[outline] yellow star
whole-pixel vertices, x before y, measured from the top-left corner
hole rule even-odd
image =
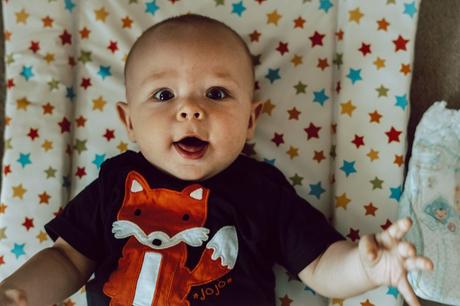
[[[11,140],[13,139],[9,138],[7,140],[6,138],[4,145],[4,149],[7,150],[12,149]]]
[[[297,66],[303,63],[303,57],[296,54],[295,54],[291,61],[294,66]]]
[[[96,10],[94,10],[95,14],[96,20],[101,20],[99,21],[105,22],[106,18],[109,14],[105,9],[105,7],[101,7],[100,9]]]
[[[120,153],[122,153],[128,150],[128,144],[124,142],[121,141],[117,147],[119,149]]]
[[[349,101],[345,103],[341,103],[341,108],[342,106],[341,113],[342,114],[348,114],[351,118],[353,111],[356,109],[356,105],[355,107],[350,99]]]
[[[338,304],[337,305],[343,306],[344,299],[333,298],[332,300],[332,304],[334,305]]]
[[[15,13],[16,17],[16,23],[21,23],[26,24],[28,19],[29,15],[23,8],[21,11]]]
[[[123,62],[126,62],[128,55],[129,54],[125,53],[122,59]]]
[[[44,56],[44,60],[48,63],[46,64],[49,64],[55,60],[55,57],[53,53],[49,53],[49,52]]]
[[[25,194],[27,190],[23,188],[22,184],[18,184],[20,185],[14,186],[12,187],[13,191],[13,198],[17,197],[21,199],[23,199],[23,195]]]
[[[380,58],[381,57],[377,57],[377,59],[372,63],[376,66],[377,70],[378,70],[385,67],[385,60]]]
[[[278,21],[281,19],[282,15],[278,14],[277,10],[274,10],[274,11],[268,14],[266,14],[267,16],[267,24],[273,23],[274,24],[277,26],[278,25]]]
[[[103,111],[105,106],[106,102],[103,98],[104,97],[100,96],[96,99],[94,99],[92,100],[93,104],[93,110],[99,109],[97,110]]]
[[[396,4],[395,0],[387,0],[387,5],[390,4]]]
[[[367,154],[367,155],[370,159],[372,161],[379,159],[379,151],[377,151],[373,149],[371,149]]]
[[[269,99],[264,103],[263,104],[262,109],[262,113],[266,113],[270,116],[271,116],[273,109],[277,106],[273,104],[272,104],[270,99]]]
[[[26,97],[23,97],[23,98],[16,100],[17,108],[18,111],[20,109],[27,110],[27,108],[30,104],[30,103]]]
[[[292,159],[298,156],[299,155],[298,152],[298,148],[296,148],[292,146],[290,146],[289,150],[286,152],[290,157]]]
[[[41,243],[44,241],[48,240],[48,238],[47,234],[43,231],[41,230],[39,234],[36,237],[39,241]]]
[[[350,10],[349,13],[349,22],[354,21],[359,24],[360,23],[360,19],[364,16],[361,12],[359,7],[354,10]]]
[[[0,214],[4,214],[8,206],[3,203],[0,203]],[[1,240],[1,236],[0,238]]]
[[[42,145],[42,147],[45,151],[49,151],[49,150],[53,149],[53,142],[49,141],[50,140],[45,140]]]
[[[345,209],[346,211],[347,207],[347,206],[351,200],[348,198],[347,197],[346,193],[341,194],[343,195],[337,196],[335,197],[336,201],[336,208],[341,207]]]

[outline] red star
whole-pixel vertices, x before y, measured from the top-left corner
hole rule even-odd
[[[65,132],[70,132],[70,124],[69,120],[65,117],[63,117],[63,119],[58,123],[61,128],[61,134],[63,134]]]
[[[388,143],[390,143],[394,141],[396,142],[400,142],[399,137],[402,132],[397,130],[392,126],[390,130],[384,133],[387,135],[388,139]]]
[[[337,127],[337,123],[332,123],[334,124],[331,124],[332,133],[335,134],[336,134]]]
[[[82,80],[80,86],[84,88],[85,90],[89,87],[92,86],[91,81],[91,79],[89,78],[82,78]]]
[[[47,204],[49,203],[50,195],[45,191],[37,196],[39,196],[39,202],[40,204],[44,203]]]
[[[68,61],[68,63],[70,67],[74,67],[76,64],[75,58],[73,56],[69,56]]]
[[[254,0],[259,3],[260,6],[264,1],[267,1],[265,0]]]
[[[14,79],[8,79],[7,82],[7,88],[10,89],[14,87],[15,86]]]
[[[39,129],[36,129],[30,128],[29,133],[26,135],[30,137],[32,141],[36,139],[35,138],[39,137],[38,130]]]
[[[343,30],[340,29],[339,31],[335,33],[337,38],[337,40],[341,41],[342,40],[343,40],[344,33]]]
[[[117,42],[111,41],[110,42],[108,47],[106,47],[110,50],[111,50],[112,53],[115,53],[118,49],[118,47]]]
[[[288,45],[288,43],[284,43],[280,41],[278,47],[275,49],[281,53],[281,55],[285,55],[283,54],[289,52]]]
[[[305,21],[305,19],[303,19],[303,18],[299,16],[298,18],[294,20],[294,28],[301,28],[303,29]]]
[[[281,306],[287,306],[292,305],[290,304],[294,301],[293,300],[289,298],[287,294],[285,294],[284,297],[278,299],[281,301]]]
[[[54,109],[54,106],[52,105],[48,102],[48,103],[42,106],[43,112],[43,114],[52,114]]]
[[[284,143],[283,134],[279,134],[275,132],[274,135],[274,137],[270,140],[275,143],[277,147],[281,144]]]
[[[29,231],[31,227],[32,229],[34,226],[33,221],[34,220],[26,217],[25,216],[25,221],[21,224],[27,229],[25,230]]]
[[[169,0],[173,5],[180,0]]]
[[[380,113],[375,110],[373,113],[368,113],[370,117],[370,122],[373,122],[380,123],[380,119],[382,116]]]
[[[310,125],[306,128],[304,130],[307,134],[307,140],[311,139],[312,138],[319,138],[319,134],[318,134],[321,128],[316,126],[312,123],[310,123]]]
[[[336,92],[339,93],[340,93],[341,89],[341,83],[339,80],[336,85]]]
[[[7,176],[10,172],[11,174],[11,167],[8,163],[8,165],[5,165],[3,171],[4,175]]]
[[[104,137],[108,140],[106,141],[109,141],[114,138],[115,138],[114,134],[114,130],[106,129],[106,131],[104,135],[102,136]]]
[[[402,50],[407,51],[407,47],[406,45],[409,41],[410,40],[405,40],[400,34],[396,40],[393,40],[393,42],[395,45],[395,52]]]
[[[91,31],[89,30],[85,27],[83,29],[79,31],[81,38],[81,39],[85,39],[89,38],[89,35]]]
[[[61,40],[62,45],[69,44],[71,44],[71,34],[65,29],[63,33],[60,35],[59,36]]]
[[[65,153],[69,155],[70,157],[72,154],[72,146],[68,144],[67,144]]]
[[[323,160],[325,159],[324,153],[321,149],[321,151],[314,151],[314,155],[313,160],[317,161],[319,163]]]
[[[399,166],[400,167],[404,164],[404,160],[403,155],[397,155],[395,154],[393,163]]]
[[[0,255],[0,266],[4,264],[5,264],[4,258],[3,254],[1,257]]]
[[[364,136],[359,136],[355,134],[354,137],[354,138],[351,142],[357,147],[355,148],[359,148],[359,147],[364,145]]]
[[[297,107],[293,107],[292,109],[286,111],[289,113],[289,120],[290,120],[294,119],[297,120],[299,119],[299,115],[302,113],[295,108]]]
[[[322,59],[320,58],[319,57],[317,67],[321,69],[322,70],[326,69],[328,66],[329,68],[329,66],[327,58]]]
[[[77,127],[84,127],[87,120],[85,117],[81,116],[80,117],[76,119]]]
[[[325,34],[321,34],[316,31],[315,31],[314,35],[310,36],[309,39],[310,39],[312,43],[312,47],[315,47],[317,45],[323,46],[323,39],[325,36]]]
[[[258,42],[261,35],[261,33],[256,30],[254,30],[250,35],[249,33],[250,39],[250,41],[252,42],[256,41],[254,42]]]
[[[352,228],[351,229],[350,227],[349,232],[346,236],[352,240],[353,242],[358,240],[360,239],[359,230],[360,229],[356,230]]]
[[[366,56],[368,54],[372,53],[371,50],[371,45],[369,44],[365,44],[363,41],[360,48],[361,49],[357,49],[364,55],[362,56]]]
[[[384,230],[385,230],[392,225],[392,222],[388,219],[386,219],[386,223],[382,225],[379,226]]]
[[[379,209],[377,207],[373,206],[373,203],[371,202],[367,205],[362,206],[366,209],[364,210],[366,210],[365,215],[370,215],[375,216],[375,212]]]
[[[35,41],[31,41],[31,43],[29,49],[32,50],[33,53],[36,53],[39,49],[40,51],[40,43]]]
[[[87,174],[86,173],[85,167],[77,167],[76,176],[78,176],[80,179]]]

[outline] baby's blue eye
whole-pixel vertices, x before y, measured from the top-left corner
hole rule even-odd
[[[206,97],[213,100],[222,100],[228,97],[229,95],[227,91],[223,88],[219,87],[211,87],[206,93]]]
[[[169,89],[165,89],[163,88],[154,93],[153,98],[157,100],[158,101],[167,101],[174,98],[174,95]]]

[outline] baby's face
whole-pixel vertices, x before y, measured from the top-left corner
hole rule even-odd
[[[252,102],[252,93],[253,83],[250,64],[244,51],[233,36],[223,30],[200,28],[199,30],[186,28],[172,33],[155,33],[152,38],[144,39],[132,55],[126,77],[127,94],[128,104],[118,104],[118,111],[127,128],[129,137],[138,144],[142,153],[150,162],[164,171],[184,180],[202,180],[217,174],[231,164],[241,152],[246,140],[253,136],[255,125],[255,109],[257,104]]]

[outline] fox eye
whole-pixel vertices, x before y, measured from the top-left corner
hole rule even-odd
[[[190,218],[191,217],[187,214],[184,214],[182,218],[183,221],[188,221]]]
[[[135,216],[140,216],[141,214],[141,208],[140,210],[139,208],[135,210],[134,213]]]
[[[156,100],[162,102],[170,100],[174,98],[174,93],[170,90],[166,88],[162,88],[155,92],[152,97]]]
[[[223,100],[228,97],[229,97],[229,94],[227,90],[221,87],[211,87],[206,93],[206,97],[213,100]]]

